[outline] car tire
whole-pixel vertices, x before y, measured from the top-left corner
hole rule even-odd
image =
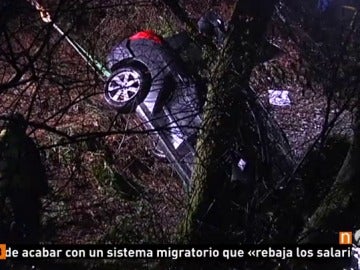
[[[137,106],[144,100],[148,93],[150,89],[151,85],[151,78],[150,74],[148,70],[143,64],[133,61],[132,62],[120,63],[119,64],[108,79],[105,86],[105,94],[104,94],[106,102],[112,107],[116,108],[120,113],[125,113],[134,112]]]

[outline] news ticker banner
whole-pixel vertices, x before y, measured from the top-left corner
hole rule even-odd
[[[285,246],[231,245],[12,245],[0,244],[0,260],[21,260],[64,259],[168,259],[173,260],[204,259],[225,260],[274,259],[294,259],[298,258],[311,259],[349,259],[353,257],[354,253],[354,249],[352,245],[314,246]]]

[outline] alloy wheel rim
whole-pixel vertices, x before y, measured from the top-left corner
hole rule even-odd
[[[113,101],[123,103],[128,101],[134,98],[138,93],[140,89],[141,81],[140,82],[141,75],[137,71],[133,70],[126,70],[120,72],[113,77],[110,81],[108,85],[109,98]]]

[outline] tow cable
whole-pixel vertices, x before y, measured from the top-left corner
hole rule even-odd
[[[97,60],[81,46],[75,41],[68,36],[58,25],[53,22],[51,17],[50,14],[47,9],[42,6],[38,1],[34,0],[28,0],[33,7],[38,11],[39,11],[42,21],[49,24],[50,23],[55,30],[64,38],[85,61],[88,65],[94,69],[97,73],[105,79],[109,77],[112,74],[107,69],[101,62]]]

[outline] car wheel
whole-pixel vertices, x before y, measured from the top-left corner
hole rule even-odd
[[[117,68],[108,79],[106,83],[105,90],[105,99],[109,105],[115,108],[119,111],[123,113],[133,112],[136,108],[145,98],[150,90],[151,82],[150,74],[146,67],[141,64],[138,64],[134,62],[130,62],[132,63],[127,63]]]

